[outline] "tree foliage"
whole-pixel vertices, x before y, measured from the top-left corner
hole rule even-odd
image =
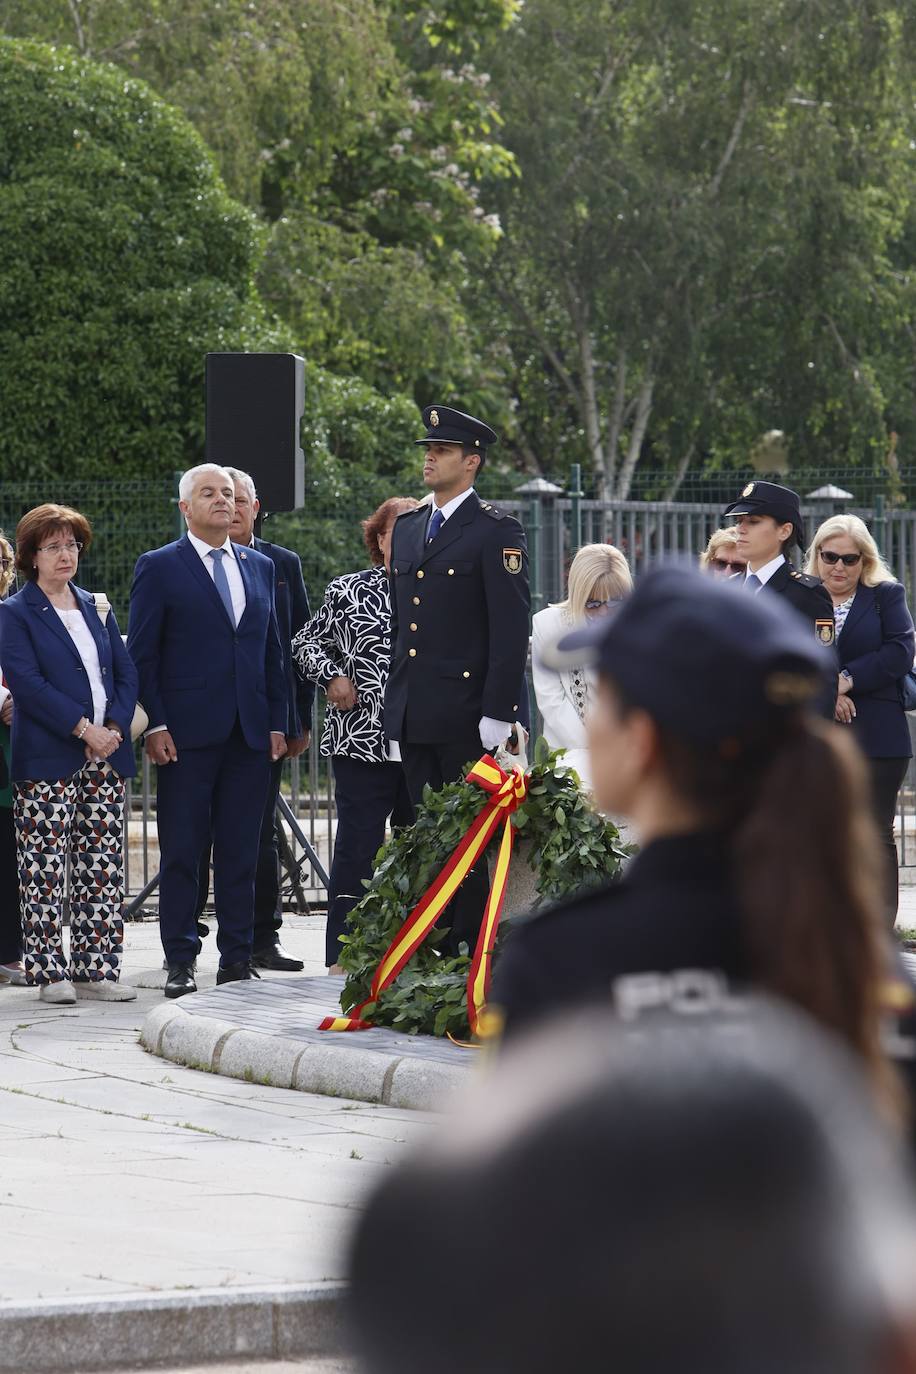
[[[521,180],[497,188],[505,232],[486,291],[507,320],[520,435],[527,448],[585,458],[601,491],[625,497],[641,460],[681,471],[703,457],[714,462],[744,455],[759,432],[780,427],[808,461],[871,460],[886,448],[889,428],[911,431],[912,377],[898,391],[900,368],[886,365],[900,343],[900,322],[910,313],[896,255],[912,198],[911,8],[875,0],[645,0],[529,0],[509,39],[489,53],[507,143],[519,162]]]
[[[0,465],[7,475],[133,476],[174,471],[202,448],[204,354],[210,349],[266,348],[279,342],[266,325],[251,284],[258,248],[258,226],[250,213],[228,197],[201,138],[183,117],[137,80],[36,44],[0,40],[0,412]]]

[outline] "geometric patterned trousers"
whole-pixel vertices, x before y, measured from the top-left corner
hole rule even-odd
[[[73,776],[55,781],[27,781],[14,783],[14,809],[24,942],[24,960],[27,982],[32,985],[65,981],[83,982],[118,979],[123,951],[123,889],[122,840],[124,781],[107,761],[87,761]],[[70,865],[70,951],[69,963],[63,946],[62,914],[68,856]]]

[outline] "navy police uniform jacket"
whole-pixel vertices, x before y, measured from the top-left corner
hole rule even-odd
[[[830,672],[833,676],[840,670],[835,653],[835,625],[833,603],[829,593],[820,578],[797,571],[785,560],[764,585],[759,594],[776,593],[812,624],[816,638],[830,656]],[[822,694],[818,696],[816,705],[820,715],[833,720],[836,695],[835,683],[831,675],[831,682]],[[737,574],[737,579],[743,580],[744,574]]]
[[[425,543],[430,510],[427,504],[399,516],[394,528],[390,564],[392,612],[392,666],[385,697],[385,730],[389,739],[419,743],[442,743],[477,731],[481,716],[512,722],[520,715],[529,630],[528,562],[525,533],[517,520],[482,501],[473,490],[444,524],[433,542]]]
[[[299,557],[294,551],[255,537],[252,546],[272,560],[275,568],[275,609],[282,650],[284,675],[286,679],[288,699],[288,715],[285,733],[291,738],[299,738],[311,725],[311,717],[315,685],[299,671],[292,654],[292,640],[311,617],[310,608]]]

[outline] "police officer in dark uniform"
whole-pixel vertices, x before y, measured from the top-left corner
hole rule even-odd
[[[560,641],[553,667],[593,662],[598,668],[598,688],[588,727],[595,805],[630,821],[643,847],[618,882],[535,916],[513,929],[494,974],[491,1025],[513,1031],[550,1013],[610,997],[618,1002],[661,995],[686,975],[721,976],[730,987],[752,986],[788,1000],[841,1035],[864,1062],[878,1095],[893,1101],[887,1061],[877,1050],[888,959],[882,924],[880,844],[869,845],[868,787],[861,758],[851,740],[815,716],[813,708],[829,670],[822,649],[799,617],[786,610],[781,598],[745,595],[732,581],[719,582],[674,567],[648,574],[610,622],[573,632]],[[898,983],[883,1010],[902,993]]]
[[[736,541],[739,552],[748,561],[744,576],[746,590],[758,591],[763,587],[782,596],[815,626],[816,637],[821,644],[832,646],[835,638],[833,604],[829,594],[819,578],[797,571],[789,563],[787,556],[794,544],[804,548],[804,534],[798,494],[791,489],[769,482],[751,482],[744,489],[740,498],[726,508],[725,515],[736,520]]]
[[[835,620],[831,597],[819,578],[796,570],[789,561],[788,553],[795,544],[804,549],[804,534],[798,494],[791,489],[769,482],[751,482],[744,489],[739,499],[726,508],[725,515],[736,520],[736,543],[739,552],[747,561],[743,579],[745,591],[757,593],[764,589],[780,595],[814,626],[815,639],[828,653],[832,673],[836,673],[839,667],[835,654]],[[819,713],[827,719],[833,720],[835,701],[835,682],[823,689],[816,704]]]
[[[517,520],[477,497],[473,483],[497,434],[483,421],[441,404],[422,411],[427,434],[416,442],[425,446],[423,476],[434,500],[400,516],[393,529],[390,572],[392,593],[392,667],[385,698],[385,729],[389,740],[397,741],[412,802],[419,803],[426,783],[436,790],[460,777],[464,765],[504,743],[523,708],[522,692],[529,631],[528,563],[525,533]],[[445,917],[452,928],[452,945],[475,940],[488,886],[484,872],[474,872],[468,878]]]

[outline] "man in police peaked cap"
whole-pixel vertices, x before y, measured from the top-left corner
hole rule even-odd
[[[426,783],[436,790],[459,777],[465,764],[502,745],[523,709],[522,696],[529,630],[528,562],[525,533],[517,520],[477,497],[473,483],[497,434],[484,422],[450,407],[434,404],[423,411],[426,434],[416,442],[424,447],[423,477],[433,501],[400,516],[393,530],[390,570],[392,597],[392,667],[385,698],[385,728],[389,739],[398,743],[411,799],[418,804]],[[487,878],[477,871],[471,873],[446,914],[455,949],[463,939],[473,949],[486,896]]]

